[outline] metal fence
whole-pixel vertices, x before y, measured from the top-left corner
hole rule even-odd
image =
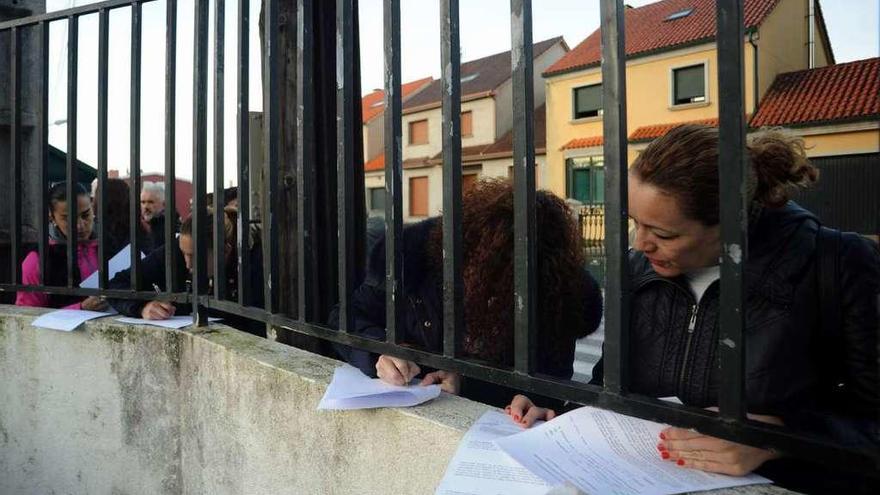
[[[743,253],[747,253],[747,207],[742,188],[746,160],[743,91],[743,0],[717,1],[720,120],[721,219],[723,249],[719,351],[722,381],[718,413],[663,402],[630,392],[627,181],[626,92],[623,1],[601,0],[604,157],[606,172],[604,247],[607,263],[604,364],[604,388],[536,374],[535,160],[533,118],[532,12],[530,0],[511,0],[513,111],[519,117],[514,125],[515,279],[515,361],[512,369],[494,367],[462,358],[463,306],[461,212],[460,52],[458,0],[441,0],[443,155],[443,353],[434,353],[399,345],[402,334],[402,158],[401,135],[400,1],[384,0],[386,204],[385,208],[387,341],[382,342],[354,335],[352,298],[363,268],[357,252],[363,241],[360,162],[356,0],[329,2],[299,0],[281,15],[278,0],[264,0],[263,58],[265,177],[262,223],[263,267],[249,267],[249,193],[248,72],[249,0],[238,0],[237,121],[237,161],[239,188],[238,301],[227,301],[223,283],[208,291],[206,222],[209,1],[195,0],[193,144],[194,220],[194,261],[191,291],[181,291],[171,269],[161,299],[192,303],[197,325],[205,325],[208,307],[233,313],[272,325],[281,341],[290,332],[404,358],[491,382],[702,431],[711,435],[832,464],[876,473],[880,464],[878,452],[854,450],[781,427],[750,421],[745,416],[744,369]],[[155,299],[155,292],[138,290],[140,275],[137,234],[140,152],[141,6],[149,0],[111,0],[102,3],[1,23],[0,34],[10,35],[11,177],[13,184],[21,180],[21,38],[25,35],[38,40],[41,57],[37,115],[40,149],[36,169],[41,171],[39,204],[45,205],[48,120],[48,47],[50,22],[68,24],[68,198],[74,197],[77,120],[77,26],[80,15],[99,14],[98,181],[107,181],[108,22],[111,9],[131,8],[131,223],[132,283],[130,291],[108,291],[104,225],[97,233],[100,247],[99,290],[80,289],[72,286],[76,249],[68,249],[68,283],[66,287],[25,286],[20,283],[21,197],[12,198],[11,253],[12,278],[0,290]],[[176,0],[167,0],[165,177],[175,177]],[[295,59],[296,98],[295,157],[282,157],[281,72],[289,59]],[[222,130],[224,0],[215,0],[215,63],[214,128]],[[289,180],[295,181],[295,221],[281,225],[280,187]],[[326,327],[318,292],[335,295],[340,307],[339,330]],[[252,306],[254,287],[248,287],[249,270],[263,268],[265,307]],[[286,53],[278,35],[280,25],[296,26],[296,54]],[[223,190],[222,140],[214,140],[214,188]],[[279,254],[294,254],[296,279],[279,276]],[[47,247],[46,225],[40,221],[39,250],[43,264]],[[218,280],[225,280],[223,258],[215,255],[213,271]],[[329,139],[316,131],[317,122],[334,122]],[[214,229],[214,246],[224,245],[219,214]],[[166,222],[165,245],[173,243],[172,222]],[[174,211],[173,181],[168,181],[169,211]],[[279,297],[279,293],[294,293],[295,307]],[[167,249],[166,265],[174,266],[175,249]],[[68,201],[69,218],[76,218],[76,201]],[[222,194],[214,194],[214,209],[222,209]],[[336,281],[330,289],[319,284],[328,277]],[[279,170],[295,170],[294,175],[281,177]],[[279,231],[294,232],[292,243]],[[335,254],[318,247],[333,245]]]

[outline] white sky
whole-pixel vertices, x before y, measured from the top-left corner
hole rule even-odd
[[[141,172],[162,172],[164,168],[164,78],[165,0],[143,3],[142,105]],[[108,167],[125,175],[129,168],[130,8],[112,10],[110,29]],[[837,63],[878,56],[880,49],[878,22],[880,18],[880,0],[820,0]],[[402,0],[402,77],[404,82],[428,76],[440,77],[439,0]],[[510,49],[509,0],[462,0],[460,4],[462,62]],[[78,157],[86,163],[97,165],[97,14],[81,18],[79,29]],[[177,103],[176,163],[178,177],[191,179],[192,133],[192,84],[193,0],[178,0]],[[535,0],[533,4],[533,40],[538,41],[562,34],[571,49],[599,26],[599,0]],[[66,22],[52,23],[50,58],[50,144],[66,150]],[[360,0],[362,71],[362,90],[366,93],[383,85],[383,39],[382,0]],[[225,130],[224,157],[226,184],[235,183],[236,40],[235,27],[237,2],[227,1],[226,11]],[[258,23],[259,0],[251,0],[250,111],[260,111],[262,107],[260,81]],[[47,10],[52,11],[95,2],[91,0],[47,0]],[[213,120],[213,62],[209,65],[209,122]],[[209,189],[212,190],[213,132],[209,123]],[[628,0],[629,5],[640,6],[657,0]],[[209,45],[209,58],[213,60],[213,41]],[[208,36],[213,39],[213,25]]]

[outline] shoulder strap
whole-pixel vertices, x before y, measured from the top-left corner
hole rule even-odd
[[[830,337],[834,338],[838,333],[840,322],[839,268],[839,258],[841,239],[841,231],[820,226],[816,240],[816,255],[818,286],[818,294],[820,298],[820,315],[823,333]]]

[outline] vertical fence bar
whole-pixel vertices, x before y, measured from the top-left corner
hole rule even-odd
[[[140,248],[138,240],[138,226],[140,222],[140,213],[141,173],[140,169],[141,83],[142,6],[139,1],[131,4],[131,32],[130,119],[130,230],[131,237],[130,254],[130,260],[131,290],[141,290]]]
[[[385,62],[384,77],[385,105],[384,119],[385,131],[385,200],[386,314],[387,342],[398,343],[401,336],[397,329],[402,328],[404,303],[397,304],[397,300],[402,300],[403,255],[402,246],[402,228],[403,223],[402,200],[402,119],[400,17],[400,0],[384,0],[384,44]]]
[[[745,148],[743,45],[744,33],[742,0],[720,0],[716,3],[717,15],[718,75],[719,83],[719,164],[720,210],[722,249],[721,276],[721,299],[719,349],[722,391],[719,395],[720,414],[725,419],[736,420],[745,418],[744,385],[744,325],[745,317],[743,303],[745,299],[744,268],[747,259],[748,205],[745,177],[748,155]]]
[[[607,391],[617,394],[625,393],[628,389],[629,297],[630,290],[627,253],[628,239],[627,179],[628,173],[627,155],[626,68],[624,17],[624,8],[622,0],[601,0],[602,71],[603,101],[604,167],[606,167],[605,194],[607,212],[605,216],[605,250],[607,254],[606,289],[606,309],[604,355],[604,384]]]
[[[199,298],[206,293],[207,283],[207,214],[206,210],[207,140],[208,40],[209,15],[208,0],[196,0],[195,9],[194,51],[193,114],[193,234],[194,244],[192,270],[192,283],[193,311],[196,326],[207,326],[207,316],[199,302]]]
[[[107,194],[108,120],[108,85],[109,11],[102,8],[99,12],[98,50],[98,83],[97,122],[98,126],[97,133],[98,198],[97,198],[99,225],[98,231],[99,289],[105,289],[108,282],[108,254],[114,255],[106,252],[107,232],[107,209],[106,200]]]
[[[10,160],[10,179],[12,194],[12,205],[10,213],[11,220],[10,233],[11,284],[17,284],[20,280],[19,250],[21,241],[21,190],[19,186],[21,182],[21,111],[20,107],[21,73],[21,39],[20,28],[14,26],[10,31]]]
[[[461,202],[462,193],[461,182],[460,99],[460,50],[459,27],[459,0],[440,0],[441,33],[442,99],[443,214],[443,287],[444,355],[454,357],[458,355],[462,341],[461,335],[464,327],[462,267]]]
[[[224,73],[225,17],[225,0],[215,0],[214,11],[215,16],[214,31],[215,38],[214,49],[214,153],[214,199],[213,203],[214,215],[213,241],[214,247],[214,274],[213,278],[214,296],[218,301],[226,298],[226,275],[224,217],[224,150]]]
[[[263,55],[264,79],[263,104],[265,160],[264,189],[266,197],[264,203],[268,207],[262,212],[264,260],[264,303],[266,311],[275,312],[276,306],[275,295],[278,289],[278,237],[277,212],[280,124],[280,110],[277,105],[280,86],[279,51],[279,9],[278,0],[264,0],[264,44]]]
[[[39,24],[39,48],[40,52],[39,65],[40,77],[38,89],[39,93],[38,110],[38,147],[39,185],[37,194],[38,210],[39,214],[37,223],[38,239],[39,269],[41,276],[41,284],[47,285],[46,274],[48,216],[49,212],[47,199],[48,185],[48,149],[49,105],[48,101],[49,75],[50,22],[44,21]]]
[[[354,123],[355,94],[354,89],[354,59],[357,55],[354,51],[354,11],[353,0],[337,0],[336,7],[337,106],[337,177],[339,289],[340,307],[339,313],[340,331],[351,331],[353,327],[353,314],[350,303],[354,290],[355,276],[355,238],[354,177],[355,129],[360,123]]]
[[[238,303],[243,306],[249,306],[251,289],[250,236],[250,173],[249,150],[250,137],[249,130],[249,21],[249,0],[238,0],[237,31],[238,56],[237,65],[237,127],[236,156],[238,176],[238,199],[239,211],[237,228],[238,232]]]
[[[515,369],[522,373],[532,373],[536,362],[536,298],[537,286],[535,248],[536,239],[535,210],[534,101],[532,25],[531,0],[511,0],[511,23],[512,45],[511,57],[513,84],[513,114],[517,116],[514,126],[514,229],[515,239],[514,248],[515,270]]]
[[[313,82],[315,40],[313,32],[314,18],[313,2],[309,0],[298,0],[297,9],[298,14],[297,27],[297,96],[298,100],[296,125],[297,195],[297,222],[299,230],[297,238],[298,274],[298,313],[301,320],[308,321],[315,317],[314,298],[313,293],[316,289],[314,273],[315,258],[314,247],[316,242],[314,205],[316,196],[315,159],[316,139],[314,122],[315,116],[315,94]]]
[[[68,19],[68,62],[67,85],[67,144],[66,177],[66,192],[68,212],[67,259],[67,286],[73,288],[75,281],[75,272],[77,264],[78,238],[77,231],[78,221],[78,200],[76,192],[77,174],[77,97],[78,51],[78,17],[72,15]]]
[[[177,226],[173,220],[176,216],[177,207],[176,200],[176,69],[177,21],[177,0],[166,0],[165,103],[165,133],[164,137],[165,155],[165,170],[166,210],[165,233],[165,287],[167,292],[175,292],[179,286],[178,273],[176,269],[178,252],[175,237]]]

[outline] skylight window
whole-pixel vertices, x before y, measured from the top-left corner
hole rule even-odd
[[[671,14],[664,19],[667,21],[671,21],[686,17],[692,13],[694,9],[692,8],[688,8]]]
[[[460,81],[462,83],[471,81],[475,79],[479,76],[479,73],[475,73],[461,78]]]

